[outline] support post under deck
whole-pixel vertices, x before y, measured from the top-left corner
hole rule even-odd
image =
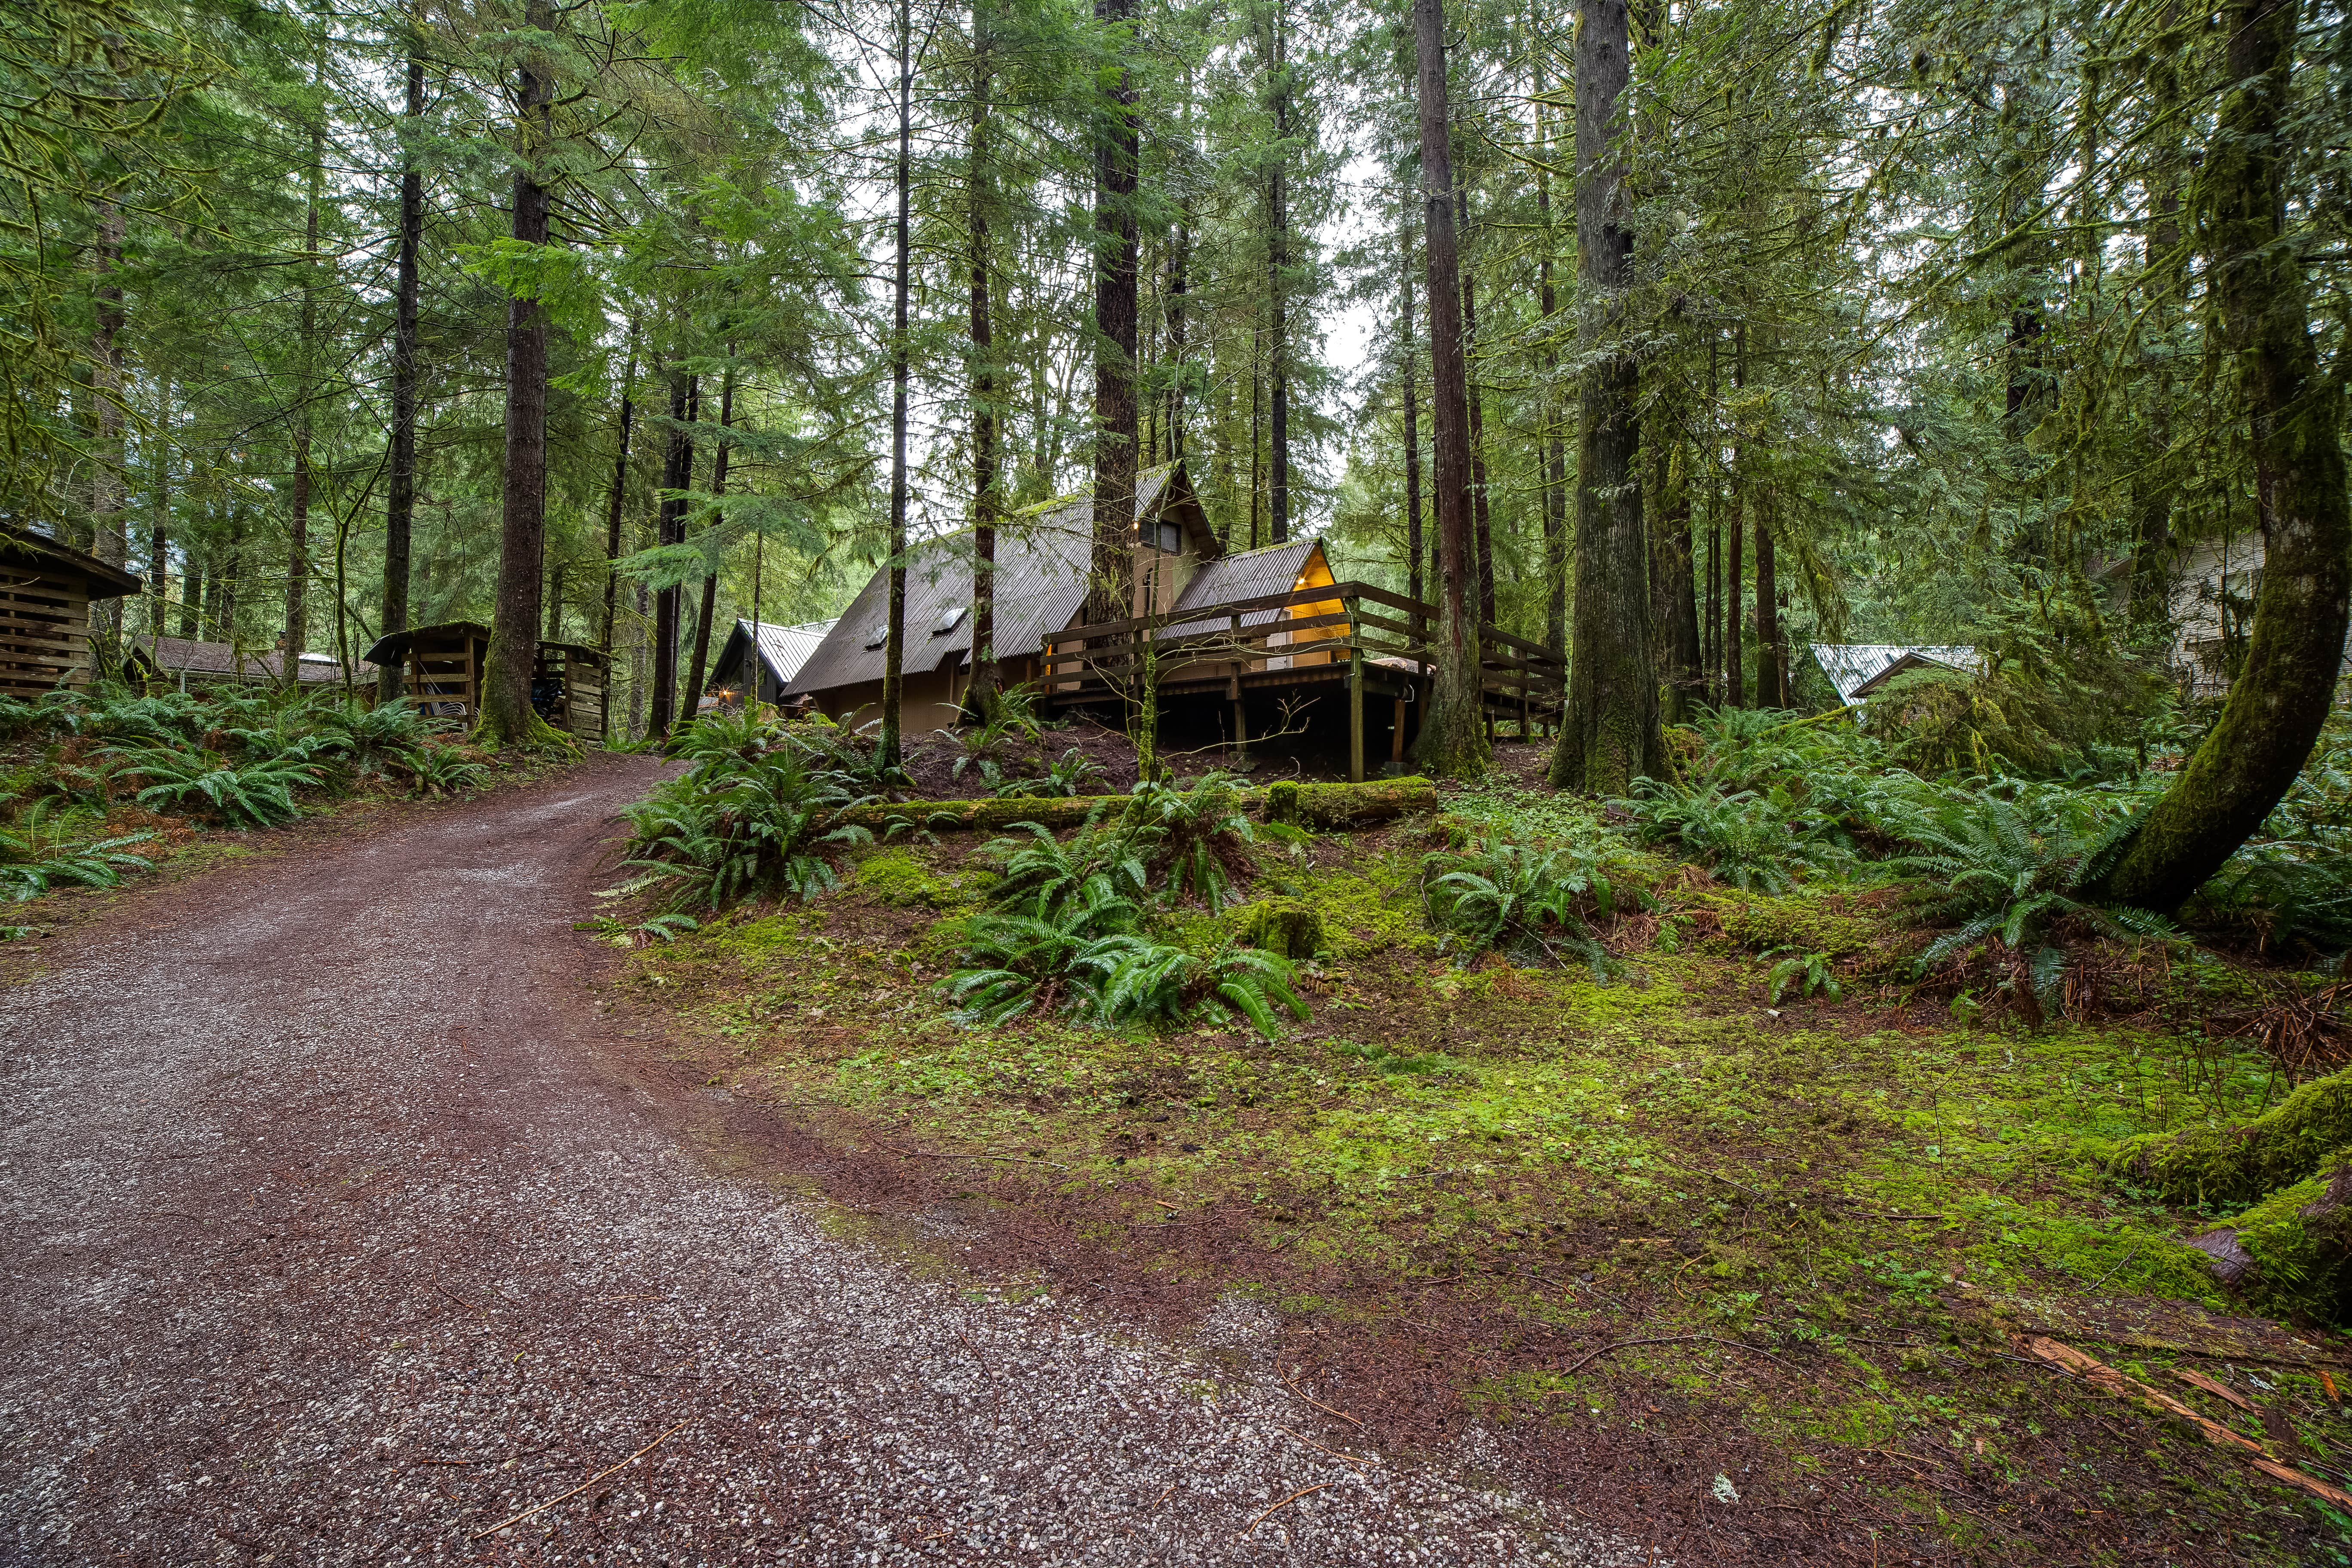
[[[1362,654],[1360,648],[1351,647],[1349,653],[1349,783],[1362,783],[1365,779],[1365,753]]]

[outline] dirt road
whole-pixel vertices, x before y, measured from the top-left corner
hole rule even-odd
[[[1472,1448],[1434,1468],[1335,1456],[1348,1429],[1291,1396],[1252,1353],[1253,1311],[1223,1313],[1223,1351],[1147,1342],[1057,1300],[1009,1303],[928,1279],[827,1235],[820,1211],[757,1180],[713,1172],[609,1037],[585,980],[597,954],[569,924],[609,874],[610,814],[654,776],[646,762],[611,757],[555,781],[127,897],[105,925],[67,939],[47,975],[0,992],[0,1557],[13,1563],[791,1562],[796,1563],[1633,1563],[1649,1556],[1514,1495]]]

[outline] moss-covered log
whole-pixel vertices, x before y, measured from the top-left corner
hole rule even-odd
[[[2277,1316],[2308,1314],[2333,1324],[2344,1324],[2352,1303],[2352,1151],[2337,1150],[2326,1156],[2325,1171],[2272,1195],[2227,1224],[2191,1243],[2211,1258],[2214,1274]]]
[[[1034,822],[1056,830],[1082,826],[1097,809],[1109,816],[1121,810],[1127,796],[1021,797],[873,804],[847,813],[844,823],[880,832],[898,820],[934,832],[1002,831],[1018,823]],[[1251,811],[1269,820],[1334,830],[1435,809],[1435,787],[1425,778],[1411,777],[1349,784],[1280,783],[1265,791],[1245,791],[1243,797]]]
[[[2234,1127],[2146,1135],[2126,1142],[2110,1161],[2110,1169],[2180,1203],[2251,1203],[2315,1174],[2336,1151],[2352,1146],[2352,1068],[2300,1086],[2270,1112]]]

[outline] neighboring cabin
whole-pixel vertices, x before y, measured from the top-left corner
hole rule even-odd
[[[282,683],[283,654],[276,649],[266,653],[240,650],[229,644],[179,637],[141,636],[125,653],[126,673],[134,680],[168,681],[182,689],[221,685],[274,686]],[[298,681],[306,688],[341,687],[343,677],[341,666],[332,655],[306,651],[297,657]],[[352,678],[354,687],[372,686],[379,677],[376,665],[362,660]]]
[[[1846,706],[1856,707],[1900,674],[1915,669],[1937,668],[1974,673],[1982,668],[1982,658],[1975,647],[1961,646],[1834,645],[1811,644],[1812,656]]]
[[[1164,613],[1243,596],[1235,584],[1264,580],[1272,593],[1290,590],[1310,560],[1322,583],[1332,581],[1318,547],[1309,541],[1229,557],[1178,463],[1154,466],[1139,474],[1131,613]],[[1091,566],[1093,521],[1091,497],[1077,495],[1045,503],[1006,521],[997,533],[994,605],[995,652],[1005,682],[1045,685],[1051,637],[1081,624]],[[911,733],[955,723],[971,674],[973,534],[966,529],[917,542],[907,561],[902,724]],[[802,664],[785,689],[852,730],[878,717],[885,657],[888,578],[880,569]],[[1076,679],[1055,679],[1053,690],[1073,689]]]
[[[27,699],[58,687],[87,687],[92,677],[89,613],[92,603],[140,593],[142,584],[138,576],[47,537],[0,527],[0,696]]]
[[[401,668],[406,699],[428,717],[455,720],[469,725],[480,716],[482,678],[487,666],[491,632],[485,625],[460,621],[409,629],[383,637],[366,654],[370,660]],[[531,686],[532,709],[551,725],[585,742],[604,739],[607,655],[583,645],[543,641],[538,645]]]
[[[721,705],[738,704],[747,700],[773,705],[782,703],[789,683],[835,626],[837,619],[786,626],[739,619],[719,657],[706,695]]]

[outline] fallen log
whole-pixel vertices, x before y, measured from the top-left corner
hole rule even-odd
[[[937,833],[1001,831],[1032,821],[1053,831],[1079,826],[1099,811],[1107,820],[1123,809],[1129,797],[1122,795],[1066,797],[1015,797],[869,804],[845,813],[839,825],[862,826],[880,834],[896,823]],[[1429,779],[1415,777],[1369,781],[1363,784],[1282,782],[1263,790],[1244,790],[1240,795],[1251,815],[1265,820],[1321,829],[1340,829],[1436,809],[1436,791]]]
[[[2262,1445],[2207,1417],[2177,1400],[2123,1373],[2073,1347],[2043,1336],[2029,1335],[2020,1341],[2021,1347],[2039,1359],[2074,1373],[2095,1387],[2187,1423],[2209,1444],[2237,1452],[2261,1472],[2339,1508],[2352,1507],[2352,1495],[2276,1459]]]

